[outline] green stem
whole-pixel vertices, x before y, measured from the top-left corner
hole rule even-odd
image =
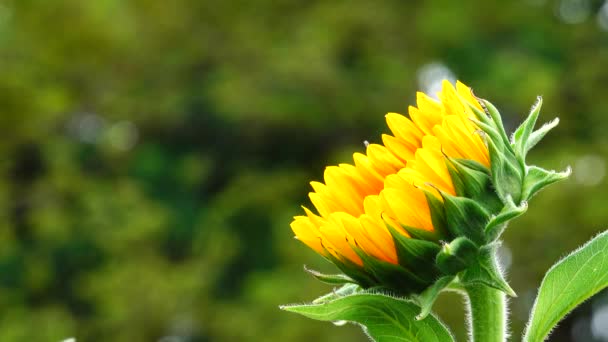
[[[506,324],[507,326],[507,315],[505,294],[501,291],[481,284],[473,284],[465,286],[468,299],[468,304],[467,306],[469,317],[468,316],[469,334],[471,338],[471,342],[502,342],[506,341],[507,335]]]

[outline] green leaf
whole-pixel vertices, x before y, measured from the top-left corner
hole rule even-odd
[[[524,338],[524,342],[539,342],[544,340],[560,320],[577,306],[592,296],[608,286],[608,231],[605,231],[551,267],[545,276],[541,284],[537,298],[533,307]]]
[[[443,342],[454,341],[452,335],[442,323],[435,317],[430,315],[421,320],[416,320],[416,316],[420,311],[420,307],[409,301],[384,295],[364,293],[346,296],[327,303],[316,305],[302,305],[284,306],[280,309],[300,314],[313,319],[324,321],[346,321],[356,323],[363,326],[365,331],[374,341],[381,342],[416,341],[423,342]]]

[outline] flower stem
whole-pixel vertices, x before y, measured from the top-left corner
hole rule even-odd
[[[470,284],[465,287],[468,299],[468,306],[467,304],[468,316],[469,334],[471,342],[502,342],[506,341],[507,335],[506,327],[507,323],[507,315],[505,294],[501,291],[481,284]]]

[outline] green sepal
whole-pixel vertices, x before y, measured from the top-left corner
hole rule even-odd
[[[449,243],[445,243],[442,247],[441,251],[437,254],[435,262],[438,268],[446,274],[450,275],[454,275],[460,272],[476,262],[477,256],[480,248],[470,240],[465,237],[458,237]]]
[[[529,166],[527,169],[527,173],[523,183],[522,199],[528,200],[538,192],[546,186],[556,182],[567,178],[571,173],[571,169],[569,166],[564,172],[559,172],[547,170],[534,166]]]
[[[408,269],[428,282],[435,280],[440,273],[436,266],[434,261],[437,254],[441,249],[440,245],[429,241],[415,239],[409,238],[400,233],[390,226],[388,228],[393,238],[398,258],[399,264]]]
[[[473,170],[485,173],[489,175],[490,175],[490,171],[487,167],[480,163],[474,160],[469,159],[455,158],[450,158],[453,160],[457,162],[463,166]]]
[[[476,119],[487,125],[495,126],[493,121],[487,112],[481,110],[476,106],[465,99],[461,99],[467,104],[474,114],[476,118]]]
[[[449,161],[449,157],[446,163],[447,168],[455,190],[456,195],[459,196],[466,196],[467,191],[465,187],[465,184],[463,179],[454,166]]]
[[[482,122],[476,119],[472,118],[470,120],[474,123],[494,142],[500,145],[500,146],[505,145],[503,144],[501,135],[497,129],[491,125]]]
[[[431,216],[431,220],[433,225],[434,230],[438,235],[440,240],[449,240],[454,237],[449,232],[448,226],[447,219],[444,208],[444,203],[433,194],[427,190],[421,188],[425,195],[430,212]]]
[[[411,239],[424,240],[434,242],[438,243],[438,242],[442,240],[443,238],[438,235],[436,231],[430,231],[422,229],[404,225],[400,226],[413,238]]]
[[[420,313],[416,316],[416,320],[421,320],[427,317],[431,311],[433,305],[439,295],[455,278],[455,276],[451,275],[449,276],[445,276],[440,278],[418,295],[414,295],[412,299],[421,307]]]
[[[357,246],[352,246],[353,249],[362,260],[365,270],[374,276],[378,281],[377,285],[397,292],[402,295],[408,295],[412,293],[416,293],[422,291],[429,283],[404,267],[380,260],[367,254]]]
[[[452,175],[452,181],[457,177],[462,184],[463,193],[459,193],[457,188],[457,195],[463,197],[471,198],[481,204],[484,208],[490,212],[495,212],[499,210],[503,207],[503,203],[497,196],[492,184],[489,173],[486,171],[481,171],[471,168],[460,162],[461,159],[448,158],[449,164],[448,171],[452,168],[457,172],[458,176]]]
[[[490,214],[480,205],[474,200],[467,198],[453,196],[442,191],[441,193],[444,199],[444,204],[447,220],[448,229],[453,236],[458,237],[463,236],[468,238],[478,245],[484,245],[486,241],[484,230],[490,218]]]
[[[528,206],[526,201],[522,201],[520,205],[518,206],[515,204],[510,196],[507,196],[507,202],[503,208],[498,215],[491,217],[488,223],[485,228],[485,233],[489,242],[492,242],[498,240],[507,225],[508,221],[515,218],[519,216],[527,211]]]
[[[546,123],[537,130],[533,132],[528,139],[525,144],[524,151],[524,155],[528,153],[530,149],[532,149],[548,132],[559,124],[559,118],[555,118],[555,119],[547,123]]]
[[[445,238],[441,236],[435,231],[430,231],[419,228],[409,226],[401,224],[399,226],[410,235],[413,239],[424,240],[429,241],[438,242]],[[382,214],[381,217],[386,226],[394,230],[397,230],[389,221],[384,218],[384,214]]]
[[[511,149],[509,140],[506,134],[505,128],[504,128],[501,116],[499,112],[495,106],[487,100],[481,99],[479,102],[484,109],[492,119],[502,139],[503,143],[508,149],[512,151]]]
[[[478,256],[473,264],[469,265],[464,271],[459,274],[459,279],[463,285],[474,284],[483,284],[494,288],[504,292],[509,296],[516,297],[516,294],[503,277],[500,267],[496,259],[496,253],[495,251],[499,244],[497,242],[483,247],[479,250]]]
[[[334,290],[331,292],[316,299],[311,302],[314,304],[321,304],[333,301],[334,300],[363,291],[363,289],[357,285],[352,283],[350,284],[346,284],[339,288]]]
[[[504,144],[497,146],[491,139],[488,142],[491,164],[491,172],[492,182],[500,199],[505,203],[508,195],[512,197],[514,201],[519,202],[521,197],[523,177],[523,171],[522,166],[515,156],[505,150]]]
[[[477,119],[470,119],[488,136],[487,143],[491,161],[491,173],[492,181],[500,199],[504,202],[507,195],[511,195],[514,199],[518,201],[520,197],[524,165],[521,159],[516,158],[514,151],[507,137],[498,112],[494,106],[488,101],[482,100],[480,102],[484,107],[488,114],[492,119],[492,123],[479,119],[480,115],[476,113]]]
[[[368,288],[378,283],[379,282],[370,275],[365,272],[364,268],[360,266],[345,258],[338,259],[330,253],[328,253],[325,256],[329,261],[335,265],[345,274],[352,279],[363,288]]]
[[[331,285],[342,285],[350,283],[357,284],[355,280],[349,277],[344,274],[332,274],[330,275],[321,273],[315,270],[310,269],[304,264],[304,270],[318,280],[324,283]]]
[[[517,155],[522,161],[526,159],[525,158],[527,150],[526,146],[529,138],[532,133],[540,112],[542,105],[542,97],[538,96],[536,101],[532,107],[528,116],[522,123],[515,131],[512,137],[512,143],[515,149]]]

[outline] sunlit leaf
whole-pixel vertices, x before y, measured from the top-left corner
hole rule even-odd
[[[541,284],[538,295],[531,314],[524,338],[524,342],[539,342],[544,340],[559,321],[581,303],[608,286],[608,231],[605,231],[554,265],[547,273]]]
[[[369,336],[378,342],[410,341],[431,342],[444,342],[453,341],[453,337],[447,329],[436,317],[429,315],[421,320],[416,320],[416,316],[420,313],[420,307],[409,301],[380,294],[363,293],[350,295],[319,305],[295,305],[282,307],[283,310],[298,313],[310,318],[318,320],[335,322],[346,321],[360,324]]]

